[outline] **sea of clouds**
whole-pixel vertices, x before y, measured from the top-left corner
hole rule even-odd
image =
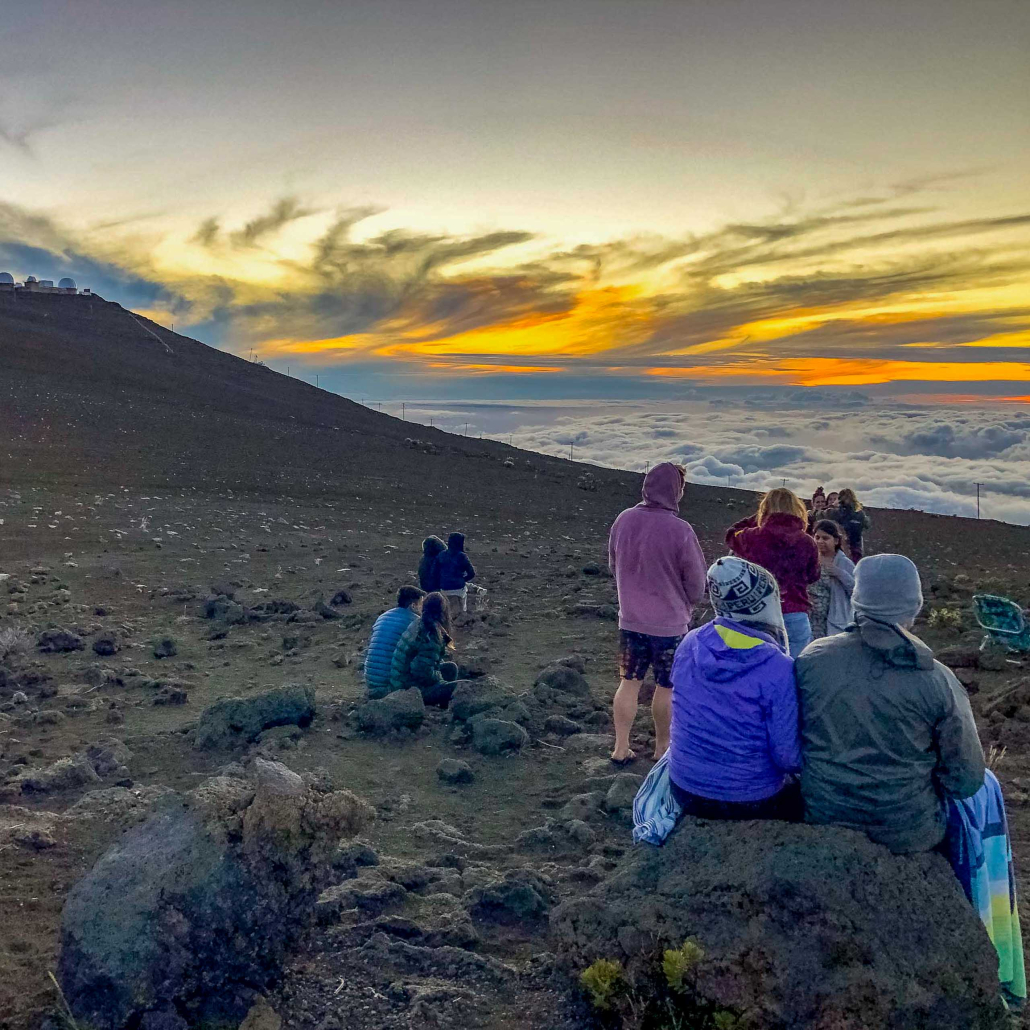
[[[1030,525],[1030,412],[1023,408],[922,408],[877,402],[860,394],[808,390],[792,402],[778,397],[729,398],[654,405],[625,402],[528,405],[435,405],[412,409],[409,417],[459,432],[496,437],[530,450],[565,456],[610,467],[639,470],[665,459],[685,464],[691,482],[761,491],[783,484],[808,497],[819,484],[828,490],[851,486],[865,504],[975,517],[979,482],[981,517]]]

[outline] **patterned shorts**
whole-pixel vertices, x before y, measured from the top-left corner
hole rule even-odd
[[[622,678],[628,680],[644,680],[649,668],[653,668],[656,685],[666,688],[671,688],[671,670],[676,649],[683,638],[682,636],[662,637],[624,630],[619,631],[620,670]]]

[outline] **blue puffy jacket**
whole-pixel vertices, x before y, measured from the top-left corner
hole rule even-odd
[[[689,633],[677,648],[671,676],[673,691],[670,754],[670,778],[685,791],[707,798],[736,802],[755,801],[774,796],[784,786],[786,774],[801,770],[798,703],[793,660],[776,646],[772,638],[751,626],[721,617]]]
[[[411,624],[419,619],[418,614],[411,609],[395,607],[380,615],[374,624],[370,641],[367,649],[364,668],[365,681],[371,698],[381,697],[390,692],[391,671],[393,656],[400,638]]]

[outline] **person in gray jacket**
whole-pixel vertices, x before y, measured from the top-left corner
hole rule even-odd
[[[859,830],[897,854],[933,850],[943,841],[947,827],[943,797],[969,798],[983,786],[986,766],[968,698],[953,673],[934,659],[931,649],[909,631],[923,603],[918,570],[907,557],[883,554],[864,558],[856,567],[853,597],[854,623],[843,633],[814,641],[795,661],[799,693],[803,760],[801,787],[807,822],[840,825]]]

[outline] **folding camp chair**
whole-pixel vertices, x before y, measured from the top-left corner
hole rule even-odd
[[[981,644],[981,651],[991,641],[1013,652],[1030,653],[1030,626],[1023,611],[1017,603],[1007,598],[994,595],[975,595],[973,599],[974,611],[977,622],[987,632]]]

